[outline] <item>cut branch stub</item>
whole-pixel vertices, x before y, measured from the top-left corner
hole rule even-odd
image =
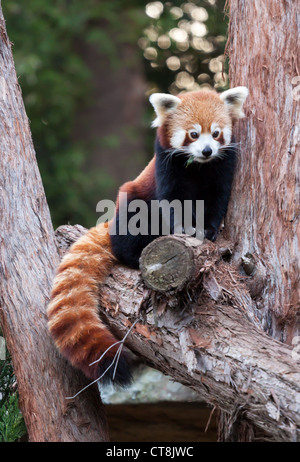
[[[192,276],[194,269],[194,260],[193,253],[190,247],[180,240],[166,236],[155,240],[146,247],[143,252],[140,259],[140,268],[143,280],[149,288],[159,291],[165,291],[183,286]]]
[[[204,267],[209,254],[210,261],[219,259],[220,253],[217,246],[211,242],[207,241],[202,242],[195,238],[185,235],[174,235],[157,238],[143,250],[140,260],[140,269],[143,280],[146,286],[156,291],[165,292],[172,289],[180,289],[186,284],[197,277],[200,271]]]

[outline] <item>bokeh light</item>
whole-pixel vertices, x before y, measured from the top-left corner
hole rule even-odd
[[[171,70],[174,71],[178,70],[181,66],[181,64],[180,59],[176,56],[172,56],[168,58],[167,57],[166,63],[167,67]]]
[[[226,41],[226,35],[227,25],[223,10],[226,0],[197,0],[184,2],[174,0],[166,2],[150,2],[146,5],[145,10],[149,23],[138,43],[143,50],[148,66],[150,77],[149,92],[156,90],[169,91],[175,94],[201,88],[214,88],[222,90],[228,88],[228,76],[225,68],[224,49]]]
[[[154,19],[158,19],[162,13],[164,9],[163,3],[158,1],[156,1],[147,4],[145,9],[146,13],[149,17]]]

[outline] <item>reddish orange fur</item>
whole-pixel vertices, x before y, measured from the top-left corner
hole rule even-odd
[[[206,91],[200,91],[185,93],[178,97],[183,101],[177,108],[175,114],[170,116],[167,123],[167,131],[166,136],[169,140],[174,131],[178,128],[182,128],[187,131],[192,128],[196,120],[201,126],[201,133],[210,133],[212,123],[215,122],[222,130],[225,126],[230,127],[232,126],[232,121],[229,115],[228,111],[226,111],[224,103],[217,92],[208,90]]]
[[[93,379],[97,378],[97,365],[89,367],[89,364],[94,361],[111,345],[117,341],[102,322],[99,317],[98,308],[98,285],[103,282],[110,270],[115,259],[111,252],[110,239],[106,228],[102,224],[90,230],[75,243],[74,243],[69,252],[63,259],[58,269],[54,282],[50,302],[48,308],[48,321],[49,329],[59,350],[68,358],[73,365],[83,370],[87,376]],[[111,349],[106,357],[112,357],[116,349]]]
[[[81,369],[91,379],[97,379],[97,364],[89,367],[89,364],[99,358],[105,350],[117,341],[100,319],[98,311],[98,297],[99,287],[104,281],[113,265],[115,258],[112,253],[110,239],[107,225],[101,224],[90,230],[76,242],[72,246],[61,262],[55,277],[48,310],[48,326],[57,347],[66,358],[76,367]],[[153,158],[147,166],[135,180],[124,184],[118,192],[128,192],[128,200],[132,195],[137,195],[141,198],[147,198],[155,188],[155,158]],[[113,359],[118,346],[110,349],[105,358]],[[116,206],[119,207],[119,195]]]

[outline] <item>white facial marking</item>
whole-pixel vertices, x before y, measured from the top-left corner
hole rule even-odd
[[[219,132],[220,135],[221,131],[221,130],[218,124],[214,122],[213,122],[211,126],[211,134],[213,134],[215,132]]]
[[[219,154],[219,150],[222,146],[217,139],[220,134],[223,133],[224,145],[230,144],[232,132],[231,127],[227,126],[222,129],[220,127],[216,122],[213,122],[210,128],[211,133],[202,133],[201,135],[202,128],[200,124],[194,124],[192,128],[187,131],[182,128],[178,128],[173,134],[170,141],[172,147],[179,150],[181,147],[189,152],[193,156],[195,161],[202,163],[206,163],[210,161]],[[191,143],[186,147],[182,147],[187,134],[189,135]]]
[[[184,139],[185,141],[186,132],[184,129],[177,129],[172,136],[170,141],[173,148],[179,148],[183,145]]]
[[[230,127],[224,127],[223,131],[223,135],[225,143],[225,145],[231,144],[230,143],[231,141],[232,131]]]
[[[194,124],[193,127],[200,135],[202,128],[200,124]]]
[[[199,138],[194,142],[189,145],[189,149],[190,153],[194,156],[196,161],[202,162],[206,162],[210,161],[213,156],[217,155],[220,144],[214,139],[213,138],[211,134],[205,133],[201,134]],[[207,149],[211,149],[211,153],[208,157],[203,154],[203,151]]]

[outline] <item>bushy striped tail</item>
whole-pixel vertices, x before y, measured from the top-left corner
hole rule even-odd
[[[114,383],[124,386],[130,382],[130,373],[124,353],[120,355],[116,371],[114,366],[108,369],[116,355],[119,345],[111,347],[117,341],[100,319],[98,307],[99,286],[108,275],[115,259],[111,251],[110,237],[107,228],[102,224],[91,229],[76,242],[72,246],[69,252],[64,256],[56,274],[47,313],[49,329],[60,352],[76,367],[82,370],[87,377],[94,380],[100,377],[107,370],[103,377],[104,383],[112,380],[114,373]],[[89,365],[99,359],[108,348],[110,348],[101,360],[93,365]]]

